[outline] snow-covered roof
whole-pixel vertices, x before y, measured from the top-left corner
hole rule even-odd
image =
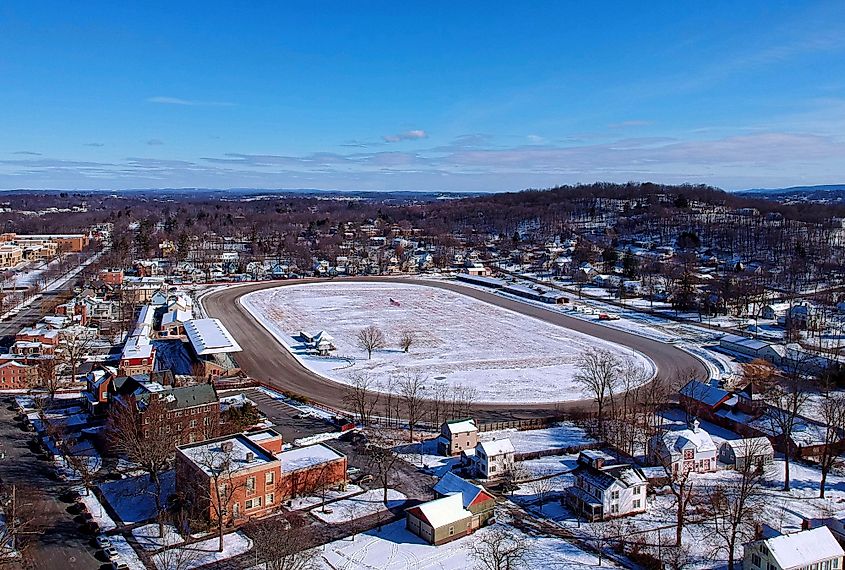
[[[415,515],[418,513],[434,528],[439,528],[472,516],[472,514],[463,507],[463,502],[461,494],[454,494],[421,504],[410,511]]]
[[[744,347],[750,350],[758,351],[770,345],[770,343],[765,341],[754,339],[732,334],[727,334],[720,338],[720,343],[726,343]]]
[[[314,445],[285,451],[278,455],[281,465],[282,472],[291,472],[336,460],[342,458],[343,456],[329,447],[321,444]]]
[[[211,318],[190,320],[185,323],[186,333],[194,349],[198,355],[203,355],[223,353],[237,352],[241,351],[241,348],[228,331],[218,319]]]
[[[209,476],[223,472],[234,473],[244,469],[251,469],[262,464],[266,465],[275,462],[276,458],[271,454],[242,434],[236,434],[223,438],[179,447],[178,450],[188,459]],[[231,444],[231,451],[224,451],[224,444]]]
[[[478,485],[473,484],[451,472],[447,472],[433,488],[436,493],[442,495],[461,494],[463,501],[463,507],[467,509],[480,493],[485,492],[484,488]]]
[[[698,452],[716,451],[716,447],[710,435],[703,429],[699,427],[696,429],[685,429],[665,432],[663,437],[666,447],[671,451],[681,452],[690,442]]]
[[[680,390],[680,394],[684,396],[712,407],[718,404],[730,394],[728,392],[720,388],[695,380],[691,380]]]
[[[163,326],[174,323],[184,323],[189,320],[193,318],[192,312],[178,309],[167,312],[163,315],[161,324]]]
[[[779,536],[765,540],[764,542],[771,555],[777,562],[779,566],[785,570],[803,567],[818,562],[841,556],[845,553],[830,531],[826,526],[813,529]]]
[[[509,439],[505,438],[496,440],[484,442],[480,442],[477,444],[484,452],[488,457],[492,457],[502,455],[508,453],[514,453],[515,449],[512,443]]]
[[[465,419],[467,420],[451,421],[446,421],[446,427],[450,434],[454,435],[460,433],[477,432],[478,429],[473,419]]]
[[[728,445],[734,452],[735,456],[740,457],[744,457],[747,455],[756,455],[773,453],[774,451],[770,441],[767,437],[750,438],[733,440],[727,440],[721,445]]]

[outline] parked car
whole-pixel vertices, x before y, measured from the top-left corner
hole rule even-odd
[[[619,316],[611,313],[602,313],[598,316],[599,320],[619,320],[620,318]]]
[[[119,552],[112,546],[108,546],[103,548],[103,552],[109,560],[116,560],[119,556]]]
[[[116,561],[112,561],[111,569],[115,570],[129,570],[129,567],[127,563],[119,560],[114,560]]]
[[[112,545],[108,537],[104,535],[98,535],[95,539],[96,546],[101,549],[104,549],[112,547]]]

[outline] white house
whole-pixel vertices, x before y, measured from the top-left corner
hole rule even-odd
[[[801,569],[826,570],[841,570],[843,566],[843,549],[826,526],[817,528],[755,541],[744,545],[743,570],[797,570]]]
[[[511,468],[514,462],[515,448],[509,439],[505,438],[486,442],[480,442],[475,446],[474,463],[475,470],[479,477],[491,479],[496,478],[500,476]]]
[[[717,448],[710,435],[702,427],[696,418],[689,429],[671,430],[655,436],[649,441],[649,454],[653,461],[668,468],[674,477],[689,471],[700,472],[713,472],[717,470]]]
[[[613,458],[599,451],[585,450],[579,455],[577,468],[572,471],[574,478],[574,486],[568,489],[567,498],[570,507],[583,518],[589,521],[593,521],[645,512],[647,508],[647,480],[642,470],[629,464],[608,464]]]

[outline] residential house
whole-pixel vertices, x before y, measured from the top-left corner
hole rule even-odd
[[[478,476],[482,478],[492,479],[500,477],[504,474],[513,466],[514,460],[515,449],[511,441],[506,438],[483,442],[479,442],[476,446],[474,451],[473,464],[474,469]]]
[[[713,472],[717,470],[717,462],[716,457],[717,449],[710,435],[700,427],[700,422],[695,418],[689,428],[678,430],[670,430],[654,436],[649,442],[649,455],[654,463],[665,467],[676,477],[687,472]]]
[[[441,426],[440,431],[440,435],[437,439],[437,448],[440,455],[450,456],[459,455],[462,451],[475,448],[478,442],[478,429],[473,419],[458,419],[444,422]]]
[[[721,463],[731,468],[743,471],[749,466],[764,466],[772,463],[774,458],[774,449],[768,437],[756,437],[752,438],[724,441],[719,447],[718,458]]]
[[[582,518],[590,522],[645,512],[647,508],[646,496],[648,483],[645,475],[641,469],[629,464],[614,464],[613,458],[602,452],[593,450],[585,450],[580,453],[576,469],[572,471],[575,486],[568,488],[567,501],[572,509]]]
[[[452,494],[419,505],[406,510],[406,528],[430,544],[437,546],[470,534],[473,530],[473,514],[464,508],[461,494]]]
[[[743,570],[842,570],[844,550],[827,527],[816,528],[754,541],[744,545]]]
[[[693,379],[683,386],[679,393],[679,400],[681,405],[687,412],[693,416],[699,416],[711,420],[719,407],[731,398],[731,393],[718,387],[718,386]]]
[[[476,485],[458,476],[451,472],[447,472],[433,488],[437,495],[443,497],[454,494],[461,494],[463,501],[463,508],[473,513],[473,521],[472,528],[475,529],[485,525],[494,517],[496,499],[480,485]]]

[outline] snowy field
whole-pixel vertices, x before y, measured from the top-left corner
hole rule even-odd
[[[336,570],[403,570],[411,568],[418,570],[462,570],[476,567],[476,561],[470,554],[470,546],[482,535],[490,532],[491,527],[483,528],[472,536],[459,539],[437,547],[429,545],[406,529],[404,520],[383,527],[381,531],[376,529],[355,536],[353,540],[343,539],[326,545],[323,554],[324,568]],[[596,557],[581,550],[574,545],[561,539],[528,536],[527,568],[535,570],[566,569],[572,570],[598,567]],[[515,528],[501,524],[496,524],[516,534],[521,534]],[[619,567],[605,560],[602,568],[616,568]]]
[[[428,379],[426,387],[432,394],[441,387],[452,389],[459,385],[475,389],[477,400],[487,402],[543,402],[582,399],[583,395],[574,383],[575,363],[579,354],[591,347],[604,348],[651,371],[652,363],[643,356],[623,347],[449,291],[404,283],[348,283],[339,282],[288,286],[253,292],[241,298],[242,304],[280,341],[309,368],[330,379],[349,384],[355,374],[367,373],[386,382],[379,389],[397,391],[385,381],[406,373],[420,374]],[[322,330],[331,335],[337,348],[332,357],[309,356],[298,337],[300,330],[313,333]],[[387,339],[387,346],[374,352],[371,360],[356,341],[357,331],[373,324],[383,331]],[[408,354],[399,347],[399,339],[406,330],[416,337]]]
[[[400,506],[406,502],[407,497],[401,492],[388,488],[388,500],[386,506],[383,501],[384,495],[383,488],[376,488],[357,495],[339,500],[324,507],[320,506],[313,508],[310,513],[324,522],[332,524],[338,524],[365,517]]]

